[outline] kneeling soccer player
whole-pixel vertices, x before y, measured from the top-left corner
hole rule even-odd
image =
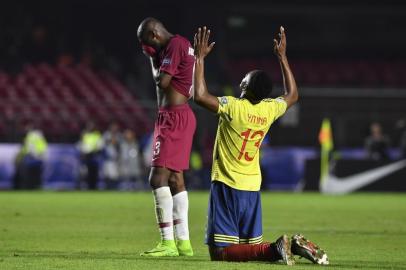
[[[280,28],[279,41],[274,40],[274,52],[278,58],[281,66],[286,91],[284,95],[276,99],[268,99],[273,84],[265,72],[258,70],[251,71],[245,76],[240,85],[242,92],[240,98],[228,96],[218,98],[208,92],[204,76],[204,59],[212,50],[214,43],[208,44],[210,31],[204,27],[198,29],[194,39],[195,61],[194,80],[193,84],[194,100],[197,104],[219,115],[219,122],[213,154],[212,179],[208,215],[206,238],[212,260],[235,261],[277,261],[281,260],[288,265],[294,264],[293,255],[299,255],[319,264],[328,264],[328,259],[324,251],[301,235],[296,235],[289,239],[287,235],[283,235],[272,243],[262,243],[262,220],[260,195],[261,175],[259,163],[259,149],[265,135],[274,121],[286,112],[288,108],[297,102],[298,94],[295,80],[289,66],[286,55],[286,38],[283,27]]]

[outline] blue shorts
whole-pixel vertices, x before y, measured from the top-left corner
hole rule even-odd
[[[259,191],[245,191],[234,189],[219,181],[212,181],[211,188],[208,211],[208,222],[206,232],[206,244],[221,247],[225,247],[234,244],[245,243],[254,244],[261,243],[263,239],[262,234],[262,215],[260,193]]]

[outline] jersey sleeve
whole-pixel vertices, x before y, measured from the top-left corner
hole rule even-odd
[[[165,51],[160,68],[160,71],[163,72],[167,73],[172,76],[174,76],[178,70],[178,68],[182,58],[182,46],[181,42],[175,39],[169,43]]]
[[[217,113],[220,117],[228,121],[231,121],[233,117],[233,109],[235,105],[235,97],[229,96],[224,96],[222,97],[217,97],[219,101],[219,107]]]
[[[278,97],[278,98],[271,100],[273,101],[272,104],[270,112],[270,117],[275,120],[274,121],[284,114],[285,113],[287,108],[287,104],[285,100],[281,97]]]

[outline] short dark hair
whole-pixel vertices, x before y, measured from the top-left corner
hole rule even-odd
[[[269,77],[267,73],[262,70],[254,70],[249,73],[251,73],[251,77],[248,83],[247,87],[247,91],[251,93],[254,97],[255,99],[260,100],[269,97],[270,93],[272,92],[273,86],[271,78]]]
[[[143,39],[145,35],[146,34],[157,24],[163,26],[162,21],[161,23],[158,19],[151,17],[147,17],[141,22],[138,28],[137,35],[139,39]]]

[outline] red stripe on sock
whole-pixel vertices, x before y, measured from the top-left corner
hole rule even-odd
[[[172,223],[171,222],[168,222],[164,223],[158,223],[160,229],[161,228],[168,227],[172,226]]]
[[[173,224],[176,225],[182,223],[182,220],[180,219],[175,219],[177,220],[173,220]]]
[[[223,249],[223,257],[222,255],[224,261],[241,261],[239,262],[248,261],[276,261],[276,254],[274,254],[274,249],[272,249],[270,243],[263,243],[259,244],[239,244],[231,245]]]

